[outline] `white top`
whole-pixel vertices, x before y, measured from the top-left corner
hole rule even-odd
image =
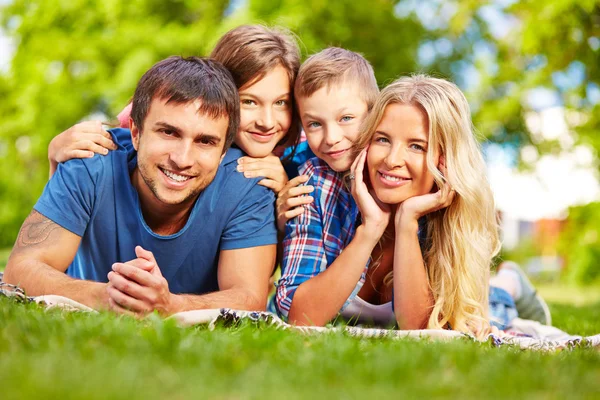
[[[376,305],[369,303],[361,298],[357,295],[340,314],[343,317],[355,323],[373,323],[377,325],[388,327],[396,324],[396,319],[393,311],[392,302],[388,302],[380,305]]]

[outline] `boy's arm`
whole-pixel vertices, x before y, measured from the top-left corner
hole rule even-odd
[[[106,285],[101,283],[79,280],[68,277],[65,272],[73,260],[81,241],[81,237],[62,227],[38,212],[33,210],[23,224],[20,231],[5,270],[4,281],[22,287],[28,295],[33,296],[52,294],[64,296],[94,308],[104,305],[107,301]]]

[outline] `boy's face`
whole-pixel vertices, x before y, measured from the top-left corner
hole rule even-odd
[[[366,115],[368,108],[366,102],[361,99],[357,85],[342,83],[334,86],[321,88],[310,96],[296,98],[303,128],[305,132],[309,146],[316,156],[322,159],[335,171],[342,172],[349,169],[353,160],[353,154],[352,147],[358,136],[360,124]]]

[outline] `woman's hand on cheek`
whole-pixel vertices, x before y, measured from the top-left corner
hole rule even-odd
[[[244,173],[244,176],[248,178],[261,177],[265,177],[258,184],[264,186],[272,190],[277,194],[282,190],[288,181],[287,175],[279,158],[273,155],[270,155],[262,158],[254,158],[246,156],[238,159],[238,165],[237,170]]]
[[[351,173],[354,177],[350,182],[352,194],[360,210],[362,218],[362,224],[368,232],[379,238],[384,232],[389,222],[391,211],[389,207],[378,200],[372,191],[366,186],[364,178],[364,168],[366,161],[367,149],[364,149],[359,155],[353,163],[351,167]]]
[[[451,204],[455,196],[455,191],[447,181],[441,189],[433,193],[429,193],[424,195],[412,197],[399,204],[397,209],[395,222],[397,227],[402,223],[411,223],[416,221],[423,216],[447,207]]]

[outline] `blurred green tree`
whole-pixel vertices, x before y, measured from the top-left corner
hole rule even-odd
[[[568,267],[564,274],[566,281],[575,284],[591,284],[600,282],[600,226],[597,221],[600,221],[600,203],[596,202],[584,206],[576,207],[572,207],[569,212],[569,216],[566,229],[561,236],[559,246],[559,250],[564,256],[567,263]]]
[[[52,137],[87,116],[99,113],[113,117],[124,105],[132,94],[138,79],[154,62],[173,54],[191,55],[207,53],[215,39],[215,29],[222,21],[229,2],[224,0],[207,2],[136,0],[125,2],[114,0],[97,1],[89,0],[47,0],[41,1],[15,0],[2,10],[2,24],[6,33],[16,41],[17,47],[8,72],[0,80],[0,130],[2,134],[0,145],[0,246],[12,245],[18,229],[40,194],[47,178],[47,145]]]
[[[82,119],[95,115],[115,116],[132,95],[138,79],[153,63],[170,55],[207,55],[222,33],[242,23],[261,23],[284,25],[300,35],[304,53],[311,53],[329,45],[343,46],[364,53],[372,62],[382,82],[416,69],[416,55],[419,42],[427,32],[413,14],[400,19],[394,12],[394,1],[377,0],[369,3],[348,0],[326,4],[320,1],[230,1],[134,0],[126,2],[115,0],[16,0],[2,9],[1,24],[6,33],[16,41],[17,47],[8,72],[0,77],[0,130],[2,134],[0,141],[0,246],[8,246],[14,242],[18,229],[40,194],[47,179],[47,146],[52,137]]]
[[[509,141],[522,146],[526,144],[535,146],[540,154],[559,154],[572,151],[574,145],[585,144],[592,149],[595,169],[599,167],[597,154],[600,149],[599,125],[600,121],[600,2],[596,0],[558,0],[550,2],[539,0],[499,0],[482,3],[473,1],[461,2],[450,24],[459,28],[454,34],[458,43],[470,43],[476,50],[467,58],[478,71],[478,81],[471,94],[476,112],[474,118],[475,125],[493,140],[501,142]],[[567,261],[566,277],[570,282],[585,283],[600,279],[600,253],[596,249],[600,209],[597,202],[589,205],[570,208],[567,229],[562,235],[560,251]],[[536,101],[561,106],[565,109],[566,123],[574,141],[549,140],[532,133],[526,127],[526,114],[536,108]],[[538,100],[531,100],[534,92]],[[444,64],[451,67],[457,62]]]

